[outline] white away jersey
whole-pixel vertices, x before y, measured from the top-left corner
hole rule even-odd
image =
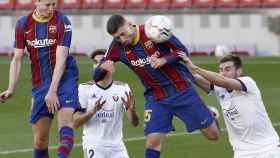
[[[106,102],[100,110],[94,115],[92,117],[88,122],[84,124],[83,131],[83,145],[88,147],[92,145],[98,145],[110,147],[118,146],[119,147],[124,147],[123,138],[122,128],[123,124],[123,115],[125,108],[122,101],[121,97],[127,99],[125,93],[131,91],[128,85],[118,81],[114,81],[106,88],[101,88],[98,84],[94,83],[90,84],[79,84],[79,100],[82,108],[87,111],[95,107],[95,102],[101,97],[102,97],[101,101],[106,100]]]
[[[225,122],[227,127],[230,142],[233,147],[235,154],[248,153],[254,153],[263,152],[272,148],[279,144],[279,138],[269,118],[262,100],[261,93],[256,84],[254,80],[249,76],[237,78],[243,86],[243,91],[238,91],[234,90],[230,92],[224,88],[216,86],[214,86],[214,90],[212,92],[218,99],[222,108]]]

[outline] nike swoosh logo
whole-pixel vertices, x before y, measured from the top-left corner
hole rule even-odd
[[[32,29],[29,30],[24,33],[26,34],[30,34],[28,33],[32,32]]]

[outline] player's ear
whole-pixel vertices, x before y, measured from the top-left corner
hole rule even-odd
[[[242,68],[238,68],[237,71],[237,75],[240,76],[242,75]]]

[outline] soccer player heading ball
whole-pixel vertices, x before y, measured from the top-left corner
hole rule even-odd
[[[120,15],[112,15],[107,22],[107,32],[114,38],[106,53],[105,60],[95,71],[94,79],[98,81],[104,77],[108,72],[112,74],[115,70],[114,62],[120,61],[129,67],[139,78],[145,88],[144,96],[146,100],[145,109],[145,135],[147,139],[147,143],[145,153],[145,158],[159,158],[160,154],[161,146],[165,139],[166,134],[171,131],[175,130],[172,120],[175,115],[182,120],[187,127],[188,133],[197,130],[201,130],[205,137],[211,140],[217,140],[219,137],[219,132],[215,120],[210,112],[201,99],[192,85],[192,81],[193,77],[189,70],[181,63],[178,54],[179,52],[188,53],[186,48],[173,33],[166,41],[155,42],[147,37],[145,25],[137,25],[133,24]],[[161,25],[157,27],[165,29]]]

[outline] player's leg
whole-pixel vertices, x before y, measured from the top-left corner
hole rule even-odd
[[[57,116],[58,120],[59,136],[59,145],[57,149],[57,158],[68,158],[68,156],[70,153],[72,149],[74,140],[73,121],[73,117],[74,109],[69,107],[70,108],[65,107],[67,108],[61,108],[58,112]]]
[[[161,147],[165,139],[165,134],[169,132],[174,130],[174,128],[172,124],[172,119],[173,117],[168,107],[157,103],[158,102],[153,102],[155,103],[149,103],[145,105],[145,117],[144,115],[145,129],[146,143],[145,158],[158,158],[160,157],[160,153]]]
[[[78,91],[76,81],[71,79],[69,79],[62,82],[61,81],[57,94],[58,92],[59,103],[60,101],[60,106],[61,106],[57,114],[58,123],[59,135],[59,145],[57,149],[57,158],[68,158],[69,155],[72,149],[74,141],[73,120],[73,116],[74,112],[78,107],[79,109],[78,95]]]
[[[191,132],[195,130],[201,130],[203,134],[207,139],[217,141],[219,138],[220,133],[215,119],[210,111],[204,103],[196,92],[193,87],[190,87],[185,93],[184,95],[183,95],[175,101],[172,110],[176,116],[180,119],[186,124],[188,132]]]
[[[120,147],[109,148],[107,149],[111,152],[107,152],[110,154],[106,156],[109,156],[107,157],[114,158],[129,158],[128,152],[127,152],[126,148],[122,148],[121,146],[123,145],[119,145]]]
[[[164,133],[151,133],[146,136],[146,143],[145,158],[158,158],[160,157],[160,153],[162,145],[166,137],[166,134]]]
[[[49,117],[42,117],[34,124],[32,124],[33,133],[34,139],[34,158],[49,158],[48,149],[49,137],[49,133],[51,125],[51,118]]]
[[[37,95],[32,98],[32,105],[30,117],[30,122],[32,125],[34,140],[34,158],[48,158],[49,156],[48,152],[49,134],[51,123],[53,116],[53,115],[48,112],[48,109],[44,101],[44,95],[40,94],[41,95]]]

